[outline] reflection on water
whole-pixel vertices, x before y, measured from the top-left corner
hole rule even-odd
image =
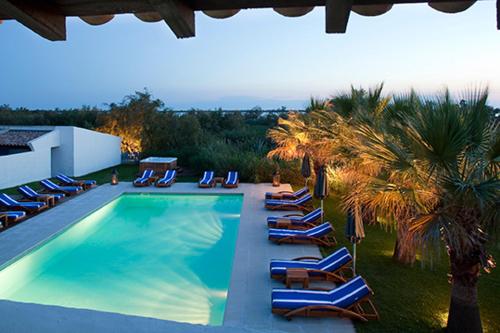
[[[184,322],[217,325],[222,324],[242,201],[242,196],[148,195],[125,195],[94,213],[35,251],[17,261],[0,272],[0,299],[91,309],[137,315]]]

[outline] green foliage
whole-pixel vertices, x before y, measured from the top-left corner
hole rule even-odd
[[[364,333],[393,332],[442,332],[446,324],[450,293],[447,275],[449,269],[447,260],[434,260],[432,267],[418,257],[413,266],[404,265],[392,260],[392,253],[397,233],[388,233],[377,226],[365,225],[366,237],[357,247],[357,272],[364,277],[374,292],[374,303],[382,318],[378,321],[371,321],[367,323],[355,322],[356,331]],[[482,275],[479,284],[479,295],[481,306],[481,314],[485,332],[500,332],[500,326],[500,299],[497,295],[500,281],[500,270],[495,270],[490,274]],[[328,255],[344,245],[352,252],[352,244],[342,235],[345,229],[346,217],[342,212],[341,205],[341,198],[333,193],[325,202],[326,220],[331,221],[337,232],[337,239],[339,243],[335,248],[322,248],[323,255]],[[500,256],[500,247],[492,244],[491,251],[496,257]],[[443,249],[439,255],[445,259],[446,255]],[[298,183],[293,187],[296,189],[304,185]]]
[[[207,169],[211,169],[222,175],[231,169],[238,170],[242,181],[258,182],[271,180],[274,167],[266,157],[272,146],[265,136],[267,130],[276,124],[278,117],[284,110],[273,112],[265,112],[257,108],[243,112],[207,111],[194,110],[188,111],[174,111],[164,108],[161,100],[156,99],[146,90],[126,97],[119,103],[110,103],[108,111],[85,107],[77,110],[31,111],[24,109],[12,109],[7,106],[0,106],[0,124],[11,125],[56,125],[77,126],[116,135],[122,137],[122,151],[130,153],[141,152],[143,157],[152,156],[174,156],[178,158],[179,165],[198,174]]]

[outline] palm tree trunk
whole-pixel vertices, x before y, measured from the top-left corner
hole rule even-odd
[[[394,248],[393,255],[393,259],[398,262],[405,264],[413,264],[416,259],[416,246],[413,239],[409,237],[406,226],[402,223],[397,223],[397,236]]]
[[[451,293],[450,305],[447,326],[447,332],[452,333],[464,332],[473,333],[482,333],[482,327],[478,302],[477,289],[477,285],[480,267],[478,263],[472,263],[468,260],[463,260],[459,261],[455,259],[450,254],[452,288]]]

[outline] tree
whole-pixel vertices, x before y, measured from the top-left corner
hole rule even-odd
[[[119,104],[114,103],[110,105],[110,111],[101,115],[102,119],[100,121],[104,124],[96,130],[103,132],[122,137],[122,152],[135,153],[142,152],[144,145],[153,140],[151,137],[157,116],[157,111],[164,105],[159,99],[153,100],[148,91],[137,92],[133,95],[128,96]]]
[[[357,131],[363,143],[359,148],[366,158],[379,162],[387,173],[394,174],[408,182],[398,191],[412,193],[414,210],[410,212],[409,234],[420,243],[429,247],[442,240],[446,246],[450,262],[450,281],[452,286],[448,322],[448,332],[481,332],[482,328],[477,300],[477,284],[481,268],[488,272],[496,265],[486,250],[487,230],[494,230],[498,224],[500,201],[500,181],[498,175],[500,159],[500,138],[498,128],[491,119],[486,103],[487,91],[470,92],[464,103],[455,103],[448,92],[434,100],[427,100],[417,105],[415,110],[404,115],[400,119],[396,136],[387,132],[381,135],[366,127],[359,127]],[[413,244],[401,243],[404,248]]]

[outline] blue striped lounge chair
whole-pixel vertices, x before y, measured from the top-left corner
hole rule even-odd
[[[79,186],[61,186],[56,184],[50,180],[49,179],[45,179],[45,180],[40,181],[40,185],[47,191],[51,193],[62,193],[69,196],[72,195],[78,194],[83,191],[83,188]]]
[[[142,187],[149,186],[154,175],[154,171],[151,169],[145,169],[142,175],[134,180],[133,185],[137,187]]]
[[[239,179],[238,172],[236,171],[229,171],[226,178],[223,181],[222,186],[225,188],[237,188],[239,184]]]
[[[352,257],[347,248],[343,247],[324,258],[308,257],[301,257],[290,260],[271,260],[270,267],[271,278],[279,280],[285,280],[288,269],[303,269],[307,271],[310,280],[324,280],[337,283],[346,283],[343,271],[349,271],[353,275],[352,269],[350,266],[352,262]]]
[[[320,317],[343,317],[360,320],[365,322],[371,319],[379,319],[378,313],[370,298],[374,294],[361,276],[356,277],[332,290],[328,291],[318,290],[272,289],[272,313],[279,314],[290,320],[295,316]]]
[[[334,233],[334,229],[328,221],[322,224],[309,229],[304,230],[276,229],[272,228],[268,230],[268,239],[279,244],[287,243],[306,244],[313,244],[330,247],[335,246],[336,240],[334,236],[330,235]]]
[[[164,177],[158,180],[156,184],[157,187],[170,187],[176,180],[177,171],[175,170],[167,170],[165,173]]]
[[[314,226],[314,222],[320,220],[323,214],[323,210],[320,208],[318,208],[305,215],[299,214],[289,214],[282,216],[271,216],[267,218],[268,227],[273,228],[303,229],[305,228]]]
[[[31,213],[36,213],[48,208],[47,204],[43,202],[20,202],[14,199],[5,193],[0,193],[0,205],[8,209],[21,210]]]
[[[42,202],[45,197],[53,197],[55,201],[59,201],[65,197],[65,193],[59,193],[45,194],[39,193],[27,185],[19,186],[18,190],[23,196],[26,199],[34,201],[38,201],[42,200]]]
[[[201,188],[206,188],[215,187],[216,183],[214,177],[214,171],[205,171],[203,174],[202,178],[199,181],[199,182],[198,186]]]
[[[306,187],[304,187],[295,192],[289,191],[271,192],[267,192],[265,195],[265,199],[269,199],[293,200],[299,198],[304,195],[308,193],[309,193],[309,189]]]
[[[295,200],[286,200],[270,199],[266,199],[265,204],[265,208],[272,210],[298,210],[308,212],[312,210],[312,194],[307,194]]]
[[[59,174],[55,177],[61,182],[61,185],[68,186],[79,186],[83,188],[85,190],[97,186],[97,184],[95,180],[76,180],[67,176],[63,174]]]
[[[27,217],[26,212],[22,211],[0,211],[0,223],[3,227],[7,227],[11,224],[9,223],[14,223],[19,222],[23,220]]]

